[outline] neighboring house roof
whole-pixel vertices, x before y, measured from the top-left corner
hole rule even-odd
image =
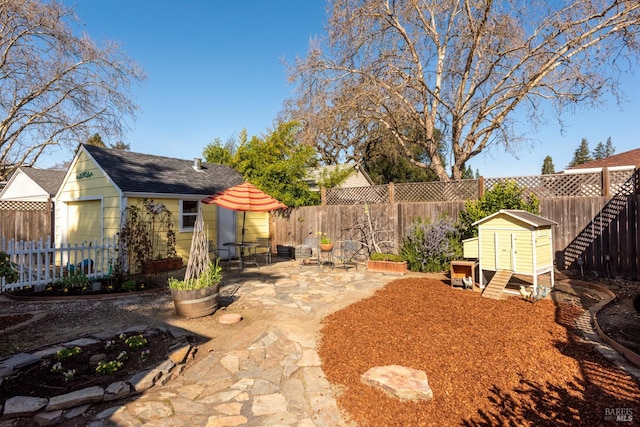
[[[374,184],[369,176],[359,163],[348,163],[347,164],[337,165],[329,165],[316,168],[310,170],[307,177],[309,184],[312,188],[318,186],[317,182],[322,176],[322,172],[330,173],[339,168],[341,170],[352,169],[357,173],[352,173],[343,183],[338,186],[340,188],[359,187],[370,186]]]
[[[630,150],[619,154],[615,154],[601,159],[568,168],[568,170],[585,169],[600,168],[607,167],[607,168],[619,166],[640,166],[640,148]]]
[[[42,169],[26,166],[21,166],[13,172],[6,185],[0,192],[0,199],[5,200],[46,200],[52,198],[57,192],[63,181],[66,171],[47,169]]]
[[[120,189],[123,193],[193,195],[203,196],[211,195],[243,182],[242,174],[227,166],[172,158],[82,144],[82,148],[88,153]],[[200,165],[199,169],[196,164]]]
[[[497,212],[479,220],[473,223],[472,225],[478,225],[482,223],[486,222],[497,216],[502,215],[506,215],[508,216],[526,223],[534,227],[548,226],[557,225],[557,223],[553,221],[535,214],[522,210],[502,209]]]

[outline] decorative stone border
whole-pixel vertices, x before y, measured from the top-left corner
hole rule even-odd
[[[127,381],[117,381],[105,388],[95,386],[52,397],[50,399],[30,396],[15,396],[6,400],[5,405],[0,405],[1,419],[10,419],[22,417],[31,417],[39,425],[54,425],[66,419],[74,418],[86,412],[92,403],[109,402],[142,392],[158,384],[166,384],[172,377],[180,374],[189,355],[195,347],[188,342],[193,334],[181,328],[174,327],[166,328],[149,328],[144,325],[138,325],[116,333],[105,333],[89,335],[75,340],[51,346],[29,353],[19,353],[0,361],[0,385],[4,378],[10,376],[14,370],[35,363],[64,347],[85,346],[106,340],[113,339],[121,334],[139,334],[150,335],[158,333],[169,333],[174,340],[166,360],[154,368],[137,373]]]
[[[15,295],[8,292],[4,292],[3,295],[9,299],[17,301],[41,302],[45,302],[49,301],[52,302],[80,300],[111,299],[126,297],[132,297],[144,295],[168,292],[168,287],[159,287],[138,291],[124,292],[120,292],[97,294],[76,295],[66,296],[50,296],[46,297],[42,296],[33,296]]]
[[[612,299],[601,306],[596,305],[591,315],[596,332],[604,341],[631,363],[640,368],[640,355],[629,349],[612,338],[603,332],[597,320],[597,313],[605,307],[613,303],[617,295],[610,290],[604,287],[587,282],[580,281],[573,279],[562,281],[564,282],[573,285],[589,288],[604,293]]]

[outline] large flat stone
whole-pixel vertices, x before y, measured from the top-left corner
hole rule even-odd
[[[48,402],[48,399],[35,397],[23,396],[16,396],[6,400],[4,407],[3,418],[13,418],[31,416],[46,406]]]
[[[5,360],[0,364],[0,368],[16,369],[33,364],[40,361],[41,358],[28,353],[18,353]]]
[[[401,400],[424,400],[429,401],[433,399],[433,393],[428,383],[426,372],[398,365],[389,365],[387,366],[374,367],[365,372],[361,377],[361,382],[380,389],[387,394],[393,397],[397,397]]]
[[[60,409],[65,409],[81,405],[87,403],[97,402],[102,401],[104,395],[104,391],[101,387],[95,386],[53,397],[50,399],[46,409],[48,411],[52,411]]]

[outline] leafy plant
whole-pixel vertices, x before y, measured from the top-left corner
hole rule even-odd
[[[131,336],[131,337],[125,339],[125,342],[130,348],[135,349],[145,346],[147,343],[146,337],[145,339],[144,336],[140,334],[140,335]]]
[[[320,240],[320,244],[331,244],[331,239],[326,233],[320,232],[315,233],[319,236]]]
[[[452,221],[445,218],[441,218],[432,223],[418,218],[412,222],[407,234],[403,240],[400,251],[403,258],[407,260],[407,266],[411,271],[432,272],[437,272],[445,270],[449,268],[449,264],[452,259],[459,258],[462,254],[462,247],[458,232]]]
[[[197,279],[181,280],[174,277],[169,278],[168,283],[170,289],[177,290],[190,290],[201,289],[219,284],[222,278],[221,272],[223,268],[219,266],[219,261],[216,257],[215,263],[210,261],[207,268]]]
[[[477,236],[477,226],[472,226],[473,223],[502,209],[515,209],[524,210],[534,214],[539,214],[539,201],[533,193],[525,195],[523,189],[519,187],[513,179],[497,183],[491,190],[485,192],[482,198],[474,201],[466,201],[465,208],[459,215],[458,220],[458,226],[462,239],[464,239]]]
[[[0,251],[0,277],[5,277],[6,283],[13,283],[18,280],[19,276],[17,269],[17,265],[11,261],[8,254]]]
[[[128,292],[137,290],[136,289],[136,282],[133,280],[127,280],[121,284],[122,289]]]
[[[400,262],[404,261],[401,255],[388,253],[383,253],[375,252],[370,255],[369,259],[373,261],[383,261]]]
[[[81,352],[81,348],[77,346],[73,348],[65,348],[57,351],[55,355],[55,359],[59,361],[63,361],[67,359],[80,353]]]
[[[90,283],[90,281],[86,274],[83,271],[76,270],[67,272],[69,273],[64,277],[56,281],[56,284],[62,286],[66,290],[73,288],[80,288],[87,287]]]
[[[96,373],[106,375],[111,374],[119,370],[123,365],[122,361],[115,360],[105,362],[99,362],[96,368]]]

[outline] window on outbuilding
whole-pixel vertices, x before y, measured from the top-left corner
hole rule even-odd
[[[194,226],[196,219],[197,213],[198,201],[186,200],[180,200],[180,231],[193,231]]]

